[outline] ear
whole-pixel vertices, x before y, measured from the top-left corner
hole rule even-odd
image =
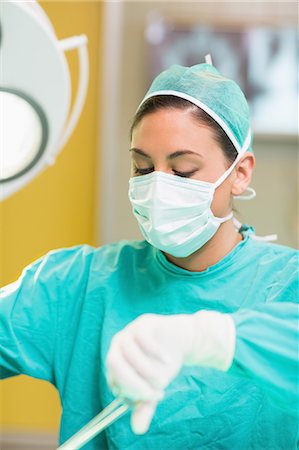
[[[255,165],[255,158],[253,154],[249,152],[245,152],[245,153],[235,168],[235,173],[236,177],[232,185],[231,194],[237,196],[243,194],[251,182],[253,169]]]

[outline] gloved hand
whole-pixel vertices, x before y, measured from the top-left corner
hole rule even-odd
[[[226,371],[231,365],[235,350],[235,325],[230,315],[212,311],[203,310],[193,314],[164,315],[150,314],[141,315],[113,337],[106,360],[108,382],[114,394],[128,398],[134,402],[131,424],[133,431],[137,434],[142,434],[147,431],[159,401],[163,398],[165,388],[177,375],[183,365],[200,365]]]

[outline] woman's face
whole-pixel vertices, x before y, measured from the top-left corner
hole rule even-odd
[[[223,152],[213,136],[211,129],[198,123],[191,115],[189,111],[174,109],[165,109],[145,116],[133,130],[131,146],[132,170],[131,176],[141,176],[156,171],[208,182],[216,182],[221,175],[228,169],[229,165]],[[211,208],[214,214],[219,217],[227,215],[231,209],[231,189],[234,177],[234,170],[231,175],[216,189]]]

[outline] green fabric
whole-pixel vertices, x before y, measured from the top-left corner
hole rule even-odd
[[[148,312],[165,314],[192,313],[202,309],[216,310],[232,314],[237,326],[237,341],[236,356],[232,367],[225,373],[216,370],[197,367],[184,368],[167,390],[165,399],[160,403],[148,433],[142,436],[134,435],[130,428],[128,413],[83,448],[88,450],[112,449],[131,450],[167,448],[174,450],[191,449],[244,449],[292,450],[298,447],[298,326],[298,260],[296,251],[286,247],[254,241],[249,237],[251,228],[244,230],[244,240],[219,262],[203,272],[193,273],[172,265],[162,253],[145,242],[121,242],[95,249],[86,245],[53,251],[26,268],[18,281],[1,290],[0,309],[0,365],[2,378],[22,373],[51,382],[58,388],[63,408],[60,433],[60,443],[64,441],[76,432],[113,399],[106,382],[104,363],[111,337],[128,323],[141,314]]]
[[[175,91],[178,93],[192,97],[190,101],[201,107],[210,115],[209,110],[216,114],[218,118],[212,117],[222,126],[218,119],[224,122],[236,140],[239,147],[242,147],[250,128],[250,116],[248,104],[244,95],[237,83],[232,80],[221,75],[215,67],[209,64],[204,63],[188,67],[177,65],[172,66],[158,75],[152,83],[141,104],[149,97],[159,94],[160,91]],[[252,151],[251,143],[247,150]],[[206,106],[210,110],[205,109]],[[199,101],[202,105],[198,104]]]

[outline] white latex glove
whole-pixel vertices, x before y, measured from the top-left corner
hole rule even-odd
[[[131,419],[132,430],[137,434],[144,434],[148,429],[158,403],[164,396],[164,390],[177,375],[183,365],[199,365],[214,368],[225,371],[231,366],[235,350],[235,325],[230,315],[212,311],[200,311],[194,314],[163,315],[151,314],[145,314],[140,316],[115,335],[112,339],[106,362],[108,382],[114,394],[128,398],[134,401],[134,407]]]

